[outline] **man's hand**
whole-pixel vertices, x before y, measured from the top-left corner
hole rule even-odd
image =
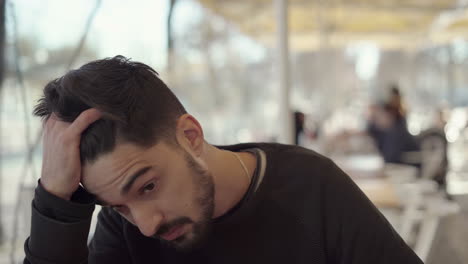
[[[44,125],[43,149],[43,156],[41,182],[42,187],[50,193],[64,199],[69,200],[74,192],[78,189],[81,178],[81,167],[79,146],[82,132],[91,124],[101,117],[101,113],[95,109],[89,109],[84,111],[71,123],[60,121],[56,115],[53,113]]]

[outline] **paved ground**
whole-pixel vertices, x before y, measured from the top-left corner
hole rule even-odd
[[[468,263],[468,195],[455,196],[456,201],[460,204],[462,209],[460,213],[455,215],[449,216],[443,219],[442,220],[437,233],[427,264],[437,264],[441,263],[448,264],[464,264]]]

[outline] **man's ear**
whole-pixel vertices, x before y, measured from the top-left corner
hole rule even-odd
[[[202,154],[204,143],[204,137],[203,130],[200,124],[196,118],[189,114],[181,115],[177,121],[176,130],[176,138],[179,144],[180,145],[193,154],[198,157]]]

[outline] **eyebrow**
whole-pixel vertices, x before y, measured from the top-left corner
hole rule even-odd
[[[131,176],[129,180],[124,186],[121,190],[121,195],[124,195],[128,193],[132,187],[134,183],[139,177],[143,175],[153,167],[151,166],[147,166],[137,171],[136,173]]]

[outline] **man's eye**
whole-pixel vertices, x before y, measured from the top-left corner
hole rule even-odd
[[[152,191],[155,187],[155,184],[153,183],[149,183],[151,184],[148,184],[143,188],[143,192],[148,192]]]

